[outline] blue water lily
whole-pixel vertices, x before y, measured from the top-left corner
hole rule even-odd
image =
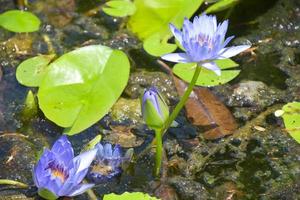
[[[125,158],[123,156],[121,146],[117,144],[113,148],[113,145],[109,143],[103,144],[99,143],[96,145],[97,153],[95,163],[91,168],[90,173],[89,171],[88,178],[91,180],[96,183],[102,183],[106,181],[108,181],[114,177],[115,177],[121,173],[122,171],[121,165]]]
[[[37,164],[35,166],[33,172],[33,177],[35,185],[38,187],[38,191],[39,195],[46,199],[56,199],[63,196],[72,197],[81,194],[87,190],[94,186],[94,184],[81,184],[88,171],[90,165],[96,155],[97,151],[96,149],[91,150],[83,153],[75,157],[71,144],[66,136],[61,136],[54,144],[51,150],[45,149]]]
[[[170,28],[173,34],[185,51],[185,53],[173,53],[162,56],[162,59],[173,62],[185,63],[189,63],[193,62],[210,70],[214,71],[218,75],[222,74],[220,68],[215,64],[214,60],[219,59],[224,59],[232,57],[249,48],[250,48],[250,45],[242,45],[238,46],[226,47],[226,45],[235,37],[233,36],[229,37],[225,39],[226,34],[228,26],[228,20],[225,20],[224,22],[217,24],[216,16],[201,14],[203,15],[194,17],[193,22],[191,22],[187,19],[185,19],[183,24],[182,31],[178,29],[172,24],[170,24]]]

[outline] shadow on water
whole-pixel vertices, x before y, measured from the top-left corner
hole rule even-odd
[[[237,83],[243,80],[247,80],[260,81],[265,83],[266,85],[278,88],[283,90],[287,88],[287,86],[285,82],[286,80],[289,76],[282,71],[278,68],[274,67],[279,63],[279,59],[280,57],[275,53],[271,54],[265,55],[258,54],[254,61],[249,62],[242,65],[242,69],[241,72],[237,78],[232,81],[232,83]]]

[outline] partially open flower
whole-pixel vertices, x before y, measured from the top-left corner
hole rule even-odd
[[[45,149],[44,152],[38,162],[35,166],[33,172],[33,177],[35,185],[38,187],[38,192],[40,196],[46,199],[51,200],[64,196],[72,197],[80,194],[84,192],[94,186],[94,184],[80,184],[86,175],[89,167],[95,156],[97,151],[95,149],[85,152],[81,154],[76,157],[74,157],[73,149],[69,141],[66,136],[61,136],[54,144],[51,150]]]
[[[148,126],[151,128],[155,129],[160,128],[162,127],[169,116],[169,109],[167,105],[162,97],[159,93],[156,88],[152,87],[151,88],[145,91],[143,96],[142,99],[142,114],[143,118]]]
[[[88,178],[91,180],[96,183],[102,183],[109,180],[114,177],[120,174],[122,171],[121,165],[124,160],[124,159],[120,145],[115,145],[114,147],[110,144],[109,143],[103,144],[99,143],[96,145],[97,153],[95,163],[91,168],[90,173],[89,171]]]
[[[221,75],[221,71],[217,65],[213,61],[217,59],[224,59],[232,57],[249,48],[250,48],[250,45],[244,45],[229,47],[226,48],[226,45],[235,37],[233,36],[229,37],[225,39],[226,34],[228,26],[228,19],[218,25],[217,23],[216,16],[212,16],[204,14],[203,15],[194,17],[193,23],[186,19],[185,19],[183,24],[182,31],[178,30],[173,24],[170,24],[170,28],[173,34],[178,41],[186,52],[184,53],[173,53],[162,56],[162,59],[173,62],[186,63],[194,62],[210,70],[214,71],[217,75]]]

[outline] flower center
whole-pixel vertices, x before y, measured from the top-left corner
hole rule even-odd
[[[62,183],[65,182],[65,181],[69,176],[63,165],[55,162],[54,160],[52,163],[51,161],[46,169],[50,169],[51,171],[51,175],[55,178],[59,179]]]
[[[92,172],[101,174],[102,175],[106,176],[110,174],[112,171],[113,173],[113,167],[109,165],[99,164],[99,163],[95,165],[92,168]]]
[[[213,44],[212,39],[208,38],[210,37],[202,34],[199,34],[197,37],[197,39],[198,43],[202,46],[206,45],[209,49],[213,49],[214,45]]]

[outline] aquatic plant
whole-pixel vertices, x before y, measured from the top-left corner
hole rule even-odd
[[[152,87],[144,91],[143,95],[141,105],[142,103],[142,115],[144,119],[144,120],[148,126],[149,127],[153,129],[158,129],[162,127],[169,115],[169,111],[168,107],[160,93],[158,92],[157,88],[153,87]]]
[[[275,112],[275,115],[278,117],[282,117],[286,128],[286,130],[290,135],[293,138],[299,143],[300,143],[300,102],[290,102],[292,103],[288,103],[282,107],[282,109]]]
[[[112,49],[108,47],[100,45],[90,45],[72,51],[65,54],[53,61],[54,55],[40,55],[23,61],[18,67],[16,74],[17,80],[22,84],[31,87],[39,87],[37,96],[39,101],[39,106],[47,118],[53,121],[58,125],[66,128],[64,133],[70,135],[78,133],[95,123],[105,115],[117,100],[123,91],[127,83],[129,76],[130,65],[126,54],[121,51]],[[120,76],[115,76],[116,73]]]
[[[209,16],[205,14],[194,18],[193,22],[191,22],[187,19],[185,19],[182,32],[178,30],[175,26],[171,24],[170,28],[175,37],[186,51],[185,53],[173,53],[162,56],[163,59],[174,62],[193,63],[194,73],[192,79],[189,84],[187,89],[171,114],[165,121],[165,122],[156,132],[156,141],[162,141],[161,137],[170,126],[177,116],[185,104],[189,97],[203,67],[214,72],[218,75],[221,75],[221,71],[215,63],[215,60],[226,59],[235,55],[249,48],[249,45],[245,45],[229,47],[224,47],[234,38],[232,37],[225,39],[225,35],[228,27],[228,22],[227,20],[218,25],[215,16]],[[161,159],[162,145],[163,144],[159,143],[157,145],[160,149],[156,152],[158,160]],[[158,175],[160,169],[156,169],[156,174]],[[158,117],[153,114],[153,118]],[[158,163],[162,162],[160,160],[156,162]]]
[[[115,145],[114,147],[109,143],[104,144],[98,143],[95,147],[97,150],[96,158],[95,163],[91,168],[90,172],[88,174],[88,178],[94,182],[97,183],[102,183],[109,180],[118,175],[122,172],[121,165],[125,158],[123,157],[121,147],[120,145]]]
[[[142,103],[142,115],[144,120],[148,126],[150,128],[154,130],[156,134],[156,167],[155,174],[158,175],[160,170],[162,157],[162,139],[160,130],[164,125],[164,124],[169,116],[169,109],[163,98],[154,86],[144,91],[143,95],[141,105]]]
[[[38,188],[38,192],[40,196],[44,198],[49,200],[56,199],[60,197],[65,196],[72,197],[81,194],[87,190],[94,186],[94,184],[81,184],[88,171],[90,165],[96,155],[97,151],[96,149],[91,150],[83,153],[75,157],[71,144],[65,135],[63,135],[55,142],[51,149],[45,149],[37,164],[35,166],[33,172],[33,179],[35,184]]]
[[[130,16],[128,22],[128,28],[142,40],[144,49],[150,54],[154,56],[158,56],[175,51],[177,47],[177,44],[170,44],[168,41],[172,35],[168,28],[168,24],[172,23],[178,26],[182,24],[184,17],[191,17],[200,7],[205,1],[201,0],[134,0],[111,0],[106,2],[102,9],[106,14],[119,17]],[[238,3],[238,0],[221,0],[212,2],[205,11],[208,13],[222,11],[231,7]]]
[[[221,75],[221,71],[214,61],[220,59],[224,59],[232,57],[249,48],[250,48],[250,45],[244,45],[229,47],[225,46],[235,37],[233,36],[229,37],[225,39],[226,34],[228,26],[228,20],[225,20],[224,22],[217,24],[216,16],[203,14],[199,16],[194,17],[193,22],[191,22],[187,19],[185,19],[183,25],[182,32],[176,28],[173,24],[170,24],[170,28],[173,34],[185,51],[185,53],[173,53],[162,56],[162,59],[173,62],[186,63],[196,63],[199,67],[204,67],[215,72],[219,76]]]
[[[41,20],[40,22],[39,18],[32,13],[27,11],[14,10],[10,10],[0,14],[0,26],[10,31],[15,32],[21,33],[22,32],[33,32],[38,30],[40,26]]]
[[[140,192],[136,192],[128,193],[130,192],[125,192],[125,193],[118,195],[113,193],[105,195],[104,196],[103,200],[134,200],[159,200],[159,199],[155,197],[151,197],[150,195]]]

